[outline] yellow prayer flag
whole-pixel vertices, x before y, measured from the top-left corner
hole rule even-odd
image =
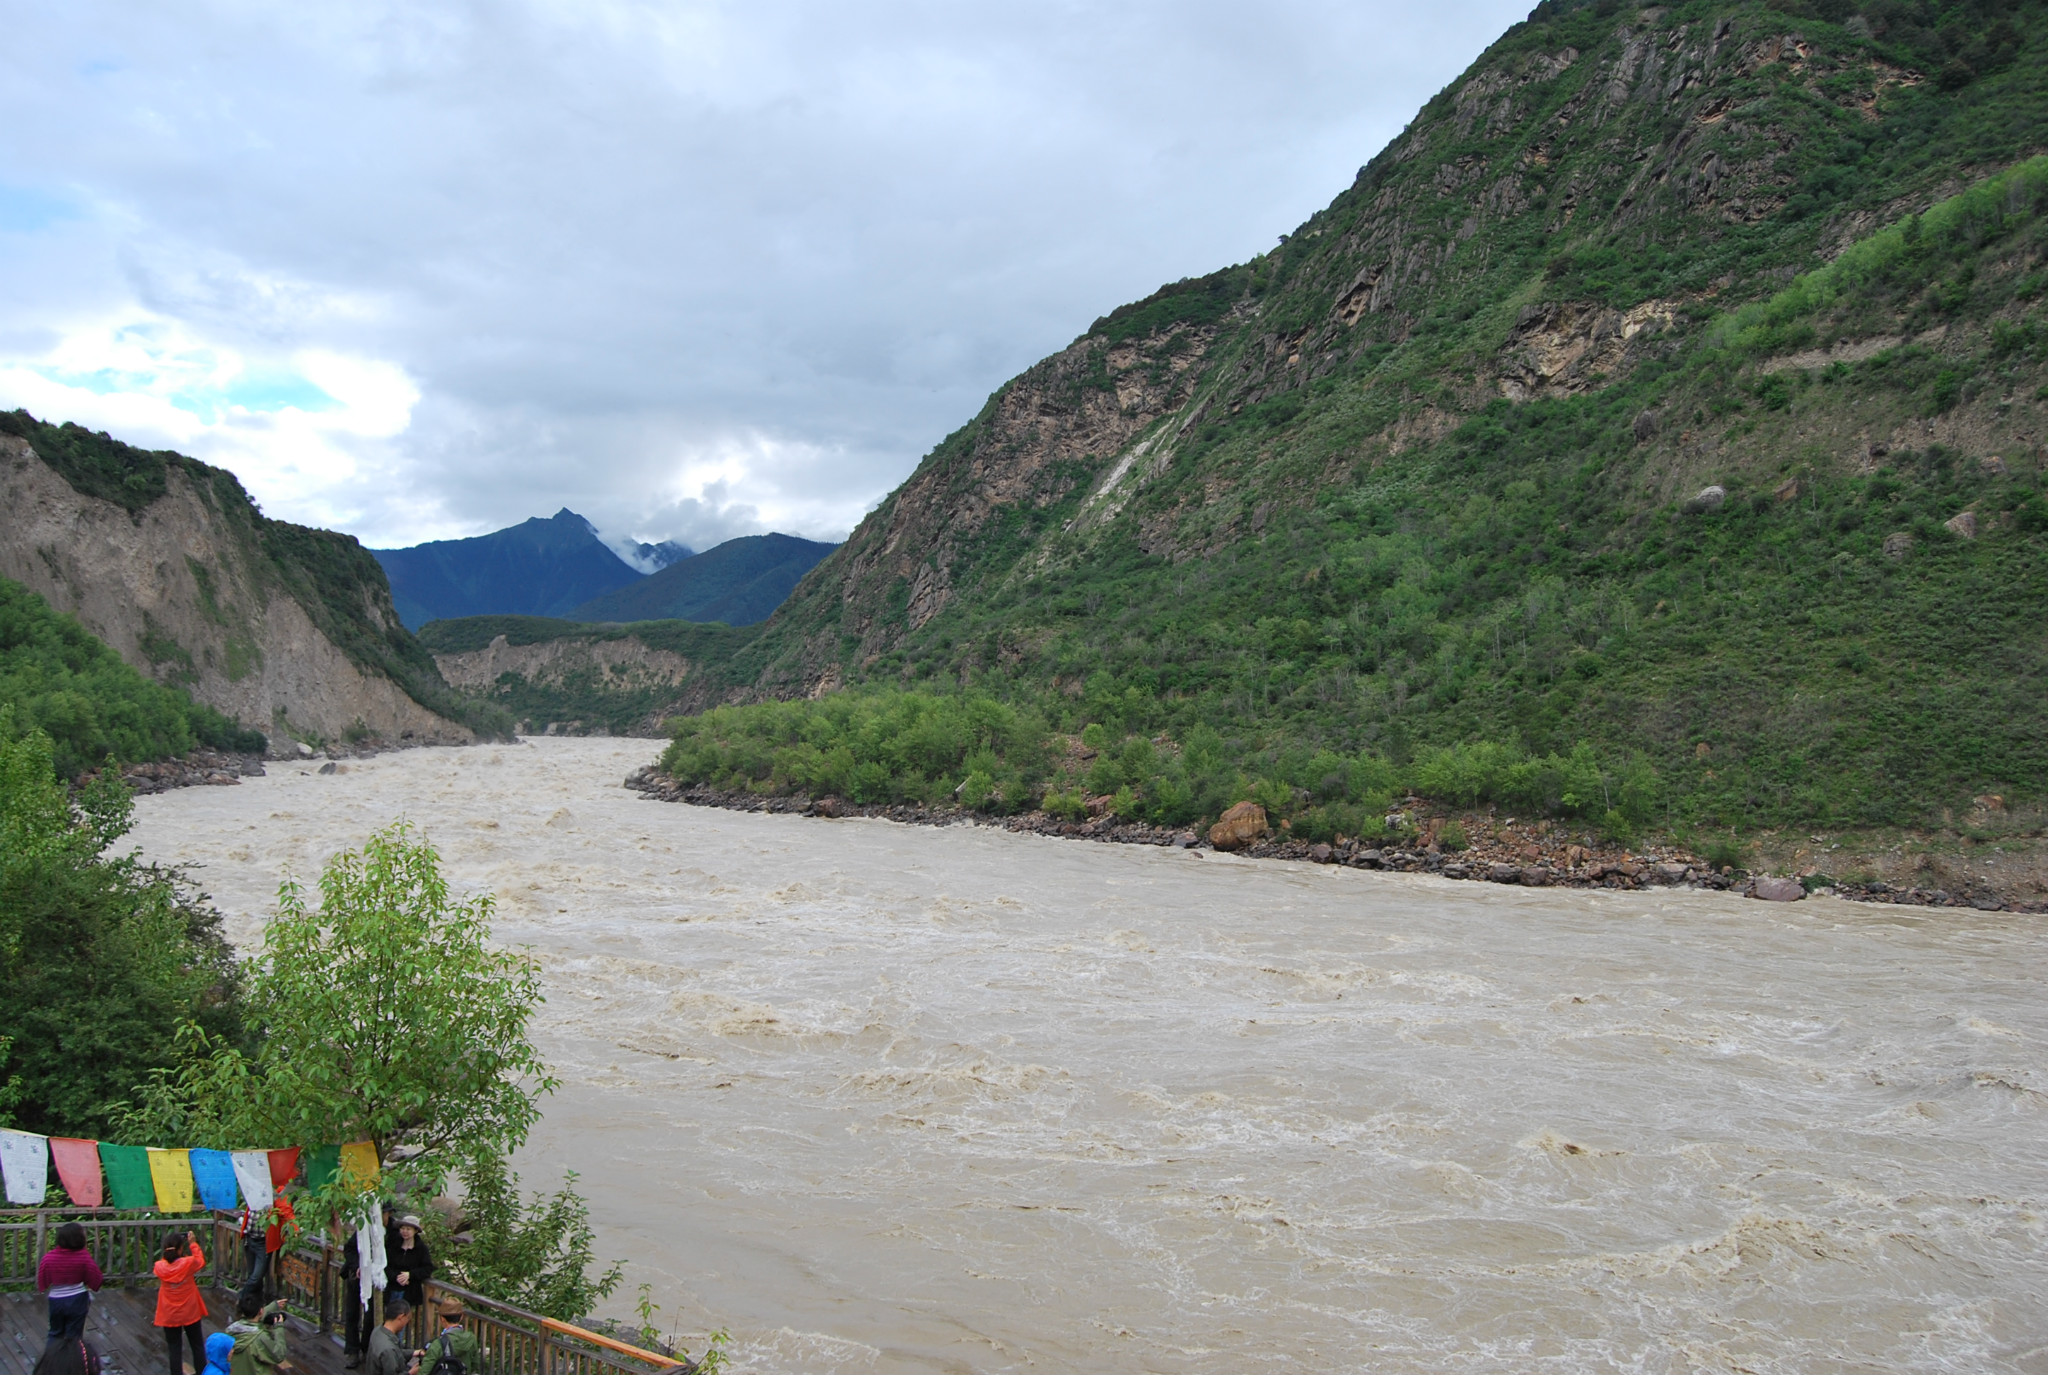
[[[339,1149],[339,1165],[342,1178],[349,1183],[365,1188],[376,1185],[380,1175],[380,1165],[373,1143],[367,1140],[342,1145]]]
[[[158,1211],[166,1213],[188,1213],[195,1208],[195,1187],[187,1149],[159,1148],[148,1148],[148,1160]]]

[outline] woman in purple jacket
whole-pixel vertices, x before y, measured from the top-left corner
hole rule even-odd
[[[86,1249],[84,1228],[76,1222],[62,1224],[56,1233],[55,1244],[41,1259],[37,1270],[36,1287],[48,1295],[49,1341],[65,1339],[75,1342],[82,1338],[93,1292],[102,1288],[103,1274]]]

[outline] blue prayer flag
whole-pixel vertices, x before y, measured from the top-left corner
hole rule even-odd
[[[194,1147],[190,1152],[190,1166],[200,1201],[206,1209],[226,1211],[236,1208],[238,1192],[232,1157],[228,1152]]]

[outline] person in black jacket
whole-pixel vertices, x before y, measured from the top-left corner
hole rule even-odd
[[[366,1352],[371,1326],[368,1307],[362,1296],[360,1284],[362,1239],[357,1228],[345,1224],[340,1228],[341,1280],[339,1300],[343,1311],[344,1327],[344,1364],[350,1370],[360,1368]]]
[[[407,1214],[399,1219],[397,1246],[389,1249],[387,1256],[387,1294],[402,1293],[412,1307],[417,1310],[424,1302],[424,1286],[436,1268],[421,1233],[421,1219],[416,1215]]]

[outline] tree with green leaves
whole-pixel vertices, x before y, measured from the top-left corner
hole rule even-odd
[[[427,1216],[434,1254],[443,1258],[446,1276],[465,1288],[542,1315],[570,1321],[584,1317],[620,1284],[623,1268],[615,1262],[594,1278],[589,1271],[597,1263],[587,1204],[574,1189],[576,1173],[567,1171],[561,1188],[553,1196],[535,1195],[523,1202],[517,1174],[509,1172],[502,1156],[486,1153],[465,1160],[458,1170],[463,1196],[462,1219],[470,1240],[457,1245],[438,1211]]]
[[[57,780],[50,737],[40,730],[18,731],[12,708],[0,705],[0,1009],[0,1083],[9,1084],[15,1125],[37,1132],[93,1136],[104,1134],[112,1103],[173,1058],[177,1029],[188,1023],[213,1041],[230,1046],[240,1037],[238,970],[216,914],[177,873],[106,852],[130,829],[132,795],[109,771],[73,795]]]
[[[486,893],[461,901],[450,894],[434,847],[400,822],[329,860],[319,881],[320,903],[312,907],[301,884],[288,880],[280,889],[278,913],[266,929],[264,949],[248,967],[247,1017],[258,1038],[253,1054],[197,1028],[184,1031],[179,1064],[141,1086],[122,1121],[131,1135],[173,1133],[196,1144],[232,1147],[255,1141],[336,1142],[369,1140],[382,1161],[402,1152],[413,1177],[437,1184],[462,1160],[514,1151],[538,1117],[537,1101],[556,1086],[526,1033],[542,995],[538,962],[520,952],[495,948],[489,939],[493,899]]]
[[[523,953],[494,948],[489,941],[493,899],[485,893],[463,901],[451,897],[433,847],[402,822],[372,835],[360,852],[346,851],[330,859],[319,881],[320,905],[312,908],[301,885],[287,880],[250,977],[250,1012],[263,1037],[259,1058],[273,1125],[283,1139],[317,1141],[371,1140],[382,1159],[404,1146],[420,1171],[430,1176],[459,1158],[511,1152],[538,1118],[537,1100],[556,1086],[527,1036],[528,1021],[543,997],[538,963]]]

